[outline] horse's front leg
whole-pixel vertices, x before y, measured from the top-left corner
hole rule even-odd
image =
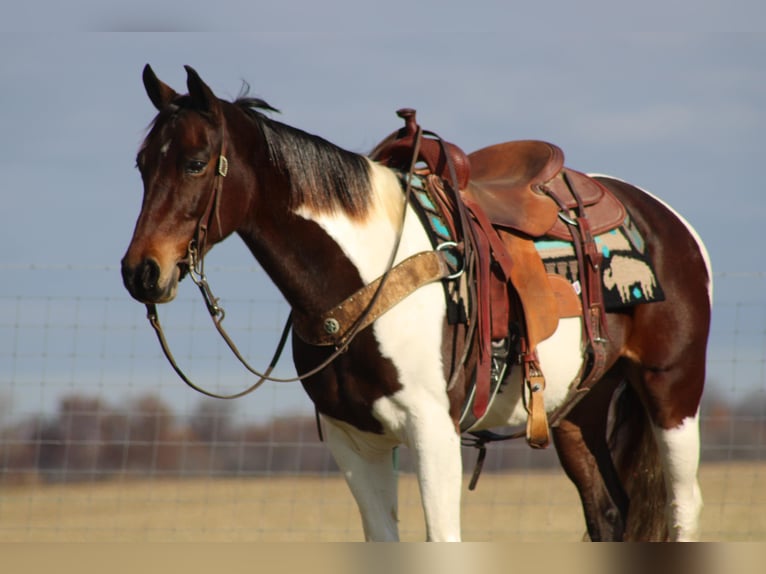
[[[361,517],[366,541],[399,541],[398,524],[397,477],[394,469],[392,457],[394,443],[382,436],[360,431],[347,424],[328,417],[322,417],[326,442],[335,460],[343,474],[358,506]]]
[[[410,412],[407,423],[408,443],[414,454],[414,460],[425,517],[428,541],[461,541],[460,505],[462,482],[462,467],[460,445],[460,438],[456,431],[452,420],[444,409],[435,404]]]

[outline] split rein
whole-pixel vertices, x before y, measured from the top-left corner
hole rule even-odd
[[[406,214],[412,193],[411,182],[418,160],[423,132],[419,125],[414,144],[412,160],[406,180],[404,207],[401,220],[385,272],[378,280],[378,285],[369,302],[344,337],[343,342],[337,345],[329,357],[311,370],[290,378],[278,378],[271,375],[283,352],[293,321],[293,312],[289,314],[273,356],[265,371],[260,372],[250,365],[222,325],[225,315],[225,311],[213,293],[204,270],[204,251],[209,228],[213,221],[217,221],[220,231],[219,206],[223,180],[228,174],[228,161],[226,157],[226,142],[225,125],[222,124],[221,148],[211,194],[205,211],[198,221],[194,238],[190,241],[186,258],[183,262],[188,266],[188,274],[199,289],[215,328],[234,355],[247,370],[259,379],[244,390],[233,394],[218,394],[205,389],[194,383],[179,366],[170,348],[159,319],[156,304],[146,303],[147,318],[155,332],[164,355],[181,380],[194,390],[208,397],[220,399],[236,399],[253,392],[265,382],[294,382],[308,378],[323,370],[345,351],[358,332],[367,326],[367,320],[382,292],[387,278],[394,267],[395,259],[401,242]],[[448,159],[454,182],[454,170]]]

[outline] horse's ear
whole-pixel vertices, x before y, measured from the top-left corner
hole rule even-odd
[[[185,68],[187,72],[187,85],[190,96],[195,107],[201,111],[210,113],[214,115],[218,114],[220,105],[218,99],[211,90],[202,80],[196,71],[192,67],[187,65]]]
[[[159,112],[169,106],[178,96],[176,92],[166,84],[159,80],[148,63],[144,68],[142,78],[148,96]]]

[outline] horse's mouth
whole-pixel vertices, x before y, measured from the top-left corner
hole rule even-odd
[[[153,258],[147,258],[134,265],[129,264],[126,257],[122,263],[122,275],[124,285],[133,298],[143,303],[163,303],[171,301],[175,298],[178,283],[182,275],[187,274],[189,269],[185,271],[179,266],[171,271],[168,276],[163,274],[159,263]]]
[[[186,260],[181,260],[177,265],[179,270],[178,281],[179,283],[189,274],[190,270],[189,262]]]

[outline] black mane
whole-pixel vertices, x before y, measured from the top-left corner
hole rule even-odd
[[[274,120],[263,111],[278,111],[261,99],[240,96],[234,103],[258,126],[267,144],[270,163],[287,179],[291,195],[291,203],[293,207],[305,205],[318,210],[331,211],[340,207],[351,215],[360,215],[365,212],[369,201],[370,177],[368,160],[363,156],[343,149],[319,137]]]

